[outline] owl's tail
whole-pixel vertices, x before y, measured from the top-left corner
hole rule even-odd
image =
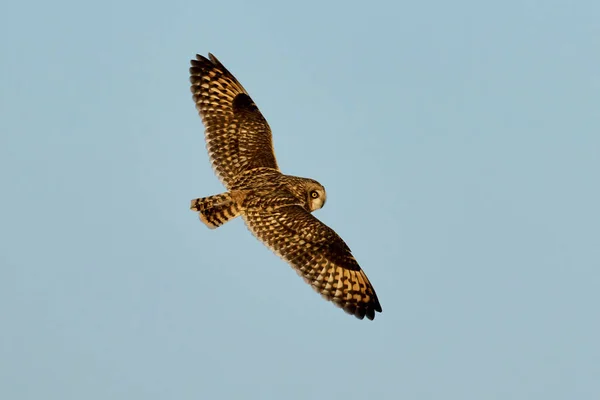
[[[199,212],[199,217],[202,222],[210,228],[214,229],[222,225],[228,221],[236,217],[240,214],[240,207],[232,198],[231,193],[225,193],[207,197],[195,199],[191,201],[190,209]]]

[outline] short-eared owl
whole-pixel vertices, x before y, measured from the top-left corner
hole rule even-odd
[[[324,187],[315,180],[281,174],[275,158],[269,125],[246,91],[237,79],[210,53],[208,59],[198,54],[196,60],[191,60],[191,89],[196,106],[205,126],[206,145],[214,171],[226,188],[226,193],[191,200],[191,209],[198,212],[201,220],[210,228],[215,228],[241,214],[250,231],[268,247],[291,265],[305,281],[325,298],[361,320],[365,317],[372,320],[382,309],[373,287],[353,256],[348,246],[335,232],[310,213],[325,205],[326,195]]]

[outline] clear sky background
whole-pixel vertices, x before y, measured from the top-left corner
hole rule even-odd
[[[202,399],[600,399],[600,2],[596,1],[556,1],[296,2],[262,1],[85,2],[63,1],[3,2],[0,9],[0,398],[9,400]],[[189,210],[189,199],[222,192],[204,149],[203,128],[190,96],[188,76],[189,59],[211,51],[240,79],[270,123],[279,164],[286,173],[316,178],[328,189],[328,203],[316,215],[343,236],[375,286],[384,310],[373,322],[356,320],[321,299],[284,263],[252,237],[239,219],[211,232]]]

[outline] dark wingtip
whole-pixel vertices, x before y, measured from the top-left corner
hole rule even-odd
[[[224,66],[212,53],[208,53],[210,61],[216,66],[228,72],[226,68]]]
[[[376,312],[382,312],[381,307],[378,302],[370,304],[366,306],[358,306],[355,304],[349,304],[341,305],[334,301],[334,303],[338,304],[347,314],[352,315],[358,319],[362,321],[365,317],[369,320],[374,320]]]
[[[197,67],[204,68],[212,68],[215,66],[220,67],[224,67],[212,53],[208,53],[208,58],[200,54],[196,54],[196,59],[189,60],[193,68]]]
[[[194,66],[200,66],[204,64],[211,63],[211,61],[205,57],[199,54],[196,54],[196,59],[194,59],[190,60],[191,65]]]

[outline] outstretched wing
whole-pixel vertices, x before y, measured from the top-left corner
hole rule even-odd
[[[221,181],[228,189],[234,184],[236,176],[245,171],[260,167],[278,169],[273,149],[271,131],[266,120],[240,83],[236,79],[213,55],[209,53],[209,59],[197,54],[197,60],[191,60],[190,76],[191,88],[196,106],[205,126],[205,136],[207,149],[214,171]]]
[[[343,240],[332,230],[311,214],[299,206],[286,206],[272,212],[252,211],[248,210],[244,215],[245,221],[251,232],[268,247],[285,260],[318,292],[325,298],[360,319],[366,318],[373,320],[376,312],[383,312],[374,289]]]

